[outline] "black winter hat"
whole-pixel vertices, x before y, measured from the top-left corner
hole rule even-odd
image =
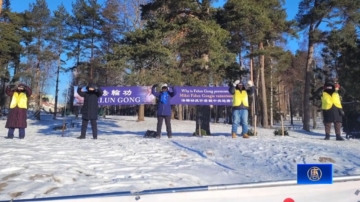
[[[324,86],[333,86],[334,84],[334,80],[331,78],[326,78]]]
[[[91,83],[86,87],[89,88],[96,88],[97,87],[96,84]]]

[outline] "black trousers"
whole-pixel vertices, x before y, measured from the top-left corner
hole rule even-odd
[[[167,136],[170,137],[172,137],[171,122],[171,116],[158,116],[157,119],[158,119],[157,126],[157,135],[158,137],[161,136],[161,132],[163,121],[165,118],[165,123],[167,132]]]
[[[84,119],[82,120],[81,133],[81,137],[85,137],[86,135],[87,128],[89,120]],[[97,132],[98,134],[97,125],[97,120],[90,120],[93,136],[93,138],[97,138]]]

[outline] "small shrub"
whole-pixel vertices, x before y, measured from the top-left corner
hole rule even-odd
[[[255,136],[255,132],[254,129],[249,129],[248,131],[248,135],[251,136]],[[256,132],[256,137],[258,134],[258,132]]]
[[[193,133],[193,136],[205,136],[209,135],[209,133],[208,135],[204,129],[201,129],[201,134],[199,135],[198,132],[199,132],[197,129],[197,131]]]
[[[277,136],[282,136],[282,129],[280,128],[281,129],[277,129],[274,131],[274,135]],[[284,128],[284,136],[289,136],[289,134],[287,130],[287,129]]]

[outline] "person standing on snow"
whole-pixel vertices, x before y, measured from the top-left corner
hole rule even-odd
[[[7,139],[13,139],[15,129],[18,128],[19,130],[19,139],[24,139],[25,137],[25,128],[27,128],[27,116],[28,102],[28,98],[32,95],[32,91],[29,87],[24,84],[20,83],[21,84],[15,84],[12,89],[9,85],[8,85],[5,90],[7,95],[12,98],[11,99],[10,108],[6,123],[5,128],[8,128],[8,134]]]
[[[318,97],[322,91],[321,98],[321,107],[323,114],[323,120],[325,127],[325,140],[330,140],[330,135],[332,123],[334,123],[334,127],[336,136],[336,140],[342,141],[345,140],[341,137],[342,117],[344,114],[343,110],[340,97],[345,94],[345,89],[340,86],[338,82],[331,79],[326,79],[323,89],[318,89],[315,93]]]
[[[83,92],[82,89],[85,86],[79,86],[77,90],[77,93],[82,97],[84,97],[84,103],[81,110],[82,114],[82,118],[81,135],[76,138],[81,139],[85,139],[86,137],[86,132],[88,124],[89,120],[90,121],[93,134],[93,139],[97,139],[98,130],[97,127],[98,111],[99,107],[98,102],[98,98],[102,96],[103,94],[103,90],[95,85],[96,84],[89,84],[86,88],[86,92]]]
[[[167,133],[168,138],[172,138],[171,119],[172,111],[170,101],[170,99],[176,95],[176,91],[175,88],[168,87],[168,85],[164,83],[161,87],[161,92],[156,92],[156,88],[158,87],[158,84],[156,84],[152,86],[152,94],[158,99],[157,108],[157,133],[156,138],[160,138],[161,136],[161,131],[164,118],[166,120],[165,121]]]
[[[229,82],[229,92],[233,95],[232,114],[232,128],[231,135],[232,133],[232,138],[236,138],[237,137],[237,133],[238,127],[240,124],[242,127],[242,132],[241,134],[243,138],[249,138],[248,134],[248,118],[249,100],[248,96],[253,94],[255,88],[252,81],[248,81],[248,87],[246,87],[244,83],[240,82],[240,80],[237,80],[233,83]]]

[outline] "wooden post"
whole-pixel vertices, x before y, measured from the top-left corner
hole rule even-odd
[[[257,117],[255,114],[254,119],[254,136],[257,136]]]
[[[65,108],[63,120],[62,129],[62,137],[64,137],[64,132],[66,124],[65,122],[66,116],[66,106]]]
[[[66,116],[66,112],[67,106],[66,108],[67,104],[69,91],[70,86],[69,88],[69,84],[67,85],[68,87],[65,100],[64,110],[64,114],[62,128],[62,137],[64,137],[64,132],[66,124],[65,122]]]
[[[198,120],[198,136],[202,136],[201,131],[201,118],[198,118],[199,122]],[[199,113],[198,111],[197,113]]]
[[[282,136],[284,136],[284,127],[283,118],[283,114],[281,114],[281,124]]]
[[[3,1],[4,0],[0,0],[0,15],[2,13]]]

